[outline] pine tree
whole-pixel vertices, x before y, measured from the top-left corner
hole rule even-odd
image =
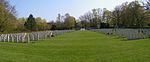
[[[27,20],[24,25],[26,29],[33,31],[37,30],[36,29],[36,23],[35,19],[32,14],[30,14]]]

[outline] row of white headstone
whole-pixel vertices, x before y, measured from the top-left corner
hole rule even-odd
[[[42,31],[38,32],[24,33],[20,33],[6,34],[0,34],[0,41],[3,42],[13,42],[22,43],[26,43],[36,41],[42,39],[50,38],[51,37],[56,35],[60,35],[67,32],[71,32],[74,30],[61,30],[59,31]]]
[[[93,29],[93,31],[100,32],[110,35],[118,35],[118,36],[126,38],[131,40],[134,39],[142,39],[150,37],[150,29]]]

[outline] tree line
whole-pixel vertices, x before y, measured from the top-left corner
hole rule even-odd
[[[149,28],[150,26],[150,0],[142,1],[135,1],[137,0],[130,2],[125,2],[120,5],[116,6],[113,11],[112,9],[111,11],[106,8],[100,9],[102,8],[96,8],[91,10],[79,17],[79,19],[75,19],[75,22],[73,22],[73,18],[70,22],[67,23],[71,25],[65,25],[65,23],[66,19],[65,21],[66,14],[65,16],[61,16],[59,13],[56,21],[57,22],[51,22],[53,29],[72,29],[72,28],[77,29],[84,28],[88,29],[92,29],[109,28],[146,28],[144,27]],[[66,28],[70,26],[72,25],[74,25],[70,28]]]
[[[75,29],[76,25],[76,18],[72,16],[68,13],[67,13],[64,15],[58,14],[57,18],[55,22],[53,21],[49,22],[50,25],[52,25],[51,30],[58,30],[71,29]]]
[[[103,28],[139,28],[150,27],[150,0],[140,1],[135,1],[122,3],[122,4],[115,7],[114,10],[109,10],[106,8],[100,9],[102,8],[97,8],[93,9],[82,15],[77,19],[73,16],[72,16],[68,13],[67,13],[64,15],[58,14],[58,15],[55,21],[50,21],[48,22],[44,19],[40,17],[34,17],[31,13],[28,18],[17,18],[16,16],[17,10],[16,12],[15,6],[10,5],[8,1],[6,0],[0,0],[0,33],[18,32],[29,31],[35,31],[52,30],[56,30],[73,29],[79,29],[84,28],[88,29]]]
[[[106,8],[100,9],[101,8],[95,9],[91,9],[93,10],[86,13],[79,18],[82,21],[78,23],[82,24],[81,25],[81,27],[88,28],[137,28],[150,27],[150,0],[146,0],[148,1],[141,1],[143,2],[135,1],[122,3],[122,4],[115,7],[113,11],[107,10]]]

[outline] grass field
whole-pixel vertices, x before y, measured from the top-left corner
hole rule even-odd
[[[0,62],[150,62],[150,39],[138,40],[122,41],[124,40],[120,39],[102,34],[94,32],[88,31],[78,31],[71,33],[67,33],[63,35],[58,36],[53,38],[48,39],[39,41],[37,41],[34,43],[5,43],[1,42],[0,45]]]

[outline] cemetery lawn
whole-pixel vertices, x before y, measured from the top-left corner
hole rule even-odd
[[[136,40],[123,40],[120,38],[118,38],[110,36],[95,32],[89,31],[75,31],[77,32],[68,33],[64,33],[66,34],[62,35],[48,39],[45,40],[35,41],[35,43],[11,43],[5,42],[7,43],[1,42],[0,43],[0,62],[149,62],[150,60],[150,39]]]

